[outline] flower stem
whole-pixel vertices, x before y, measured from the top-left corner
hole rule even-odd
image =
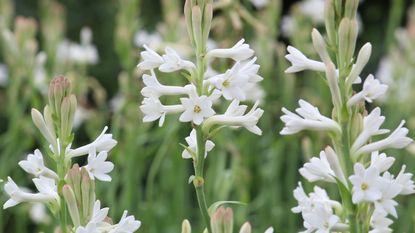
[[[201,127],[196,127],[197,145],[197,157],[194,162],[195,174],[195,178],[193,182],[195,188],[199,206],[201,213],[208,231],[208,233],[212,232],[210,224],[210,219],[206,202],[204,190],[204,180],[203,176],[204,170],[204,160],[205,160],[204,156],[206,140],[203,134]]]

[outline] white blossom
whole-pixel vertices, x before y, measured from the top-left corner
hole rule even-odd
[[[381,193],[381,198],[375,201],[375,207],[376,211],[383,211],[397,218],[397,213],[395,207],[399,204],[392,198],[395,198],[401,192],[402,188],[402,186],[396,182],[388,179],[382,178],[378,184],[378,187]]]
[[[371,161],[370,166],[372,167],[376,167],[379,171],[381,173],[387,171],[393,164],[395,160],[395,158],[391,157],[386,157],[388,156],[384,153],[379,154],[378,150],[374,152],[372,152],[371,157]]]
[[[329,233],[333,231],[336,226],[336,225],[340,223],[340,218],[332,213],[331,211],[327,211],[326,209],[321,206],[317,206],[319,207],[314,208],[313,212],[310,212],[303,214],[304,222],[304,228],[305,226],[308,231],[319,233]]]
[[[162,85],[157,79],[154,72],[151,72],[151,75],[144,74],[142,78],[145,85],[145,87],[141,90],[141,94],[145,97],[152,97],[157,98],[164,95],[181,95],[188,94],[191,89],[189,86],[182,87],[180,86],[170,86]]]
[[[162,57],[164,61],[159,67],[159,70],[163,72],[172,72],[177,71],[183,69],[191,69],[195,68],[195,66],[192,62],[185,60],[183,60],[175,50],[169,47],[168,46],[165,50],[166,54]]]
[[[336,183],[335,176],[336,178],[336,176],[329,163],[327,159],[326,155],[324,151],[320,151],[320,156],[319,158],[315,157],[311,158],[309,163],[305,163],[303,167],[299,169],[300,174],[310,182],[321,181]]]
[[[109,152],[117,143],[117,141],[111,137],[113,135],[105,132],[109,129],[106,125],[103,130],[99,136],[91,143],[83,146],[76,149],[70,149],[68,153],[65,155],[69,158],[71,158],[88,154],[91,148],[93,147],[95,148],[97,152],[105,151]]]
[[[56,173],[50,169],[45,166],[44,163],[43,156],[40,150],[36,149],[34,152],[34,154],[30,154],[28,155],[26,160],[23,160],[18,163],[21,168],[28,173],[33,175],[37,177],[41,176],[51,177],[49,178],[57,179],[58,177]]]
[[[222,92],[225,99],[230,100],[237,99],[242,101],[246,99],[247,95],[246,90],[246,86],[250,83],[256,83],[262,80],[263,78],[257,74],[259,69],[259,65],[255,64],[256,56],[250,60],[242,62],[237,62],[232,68],[228,70],[223,74],[216,75],[208,79],[209,82]]]
[[[282,108],[282,111],[286,114],[281,117],[281,119],[285,124],[285,126],[280,132],[281,135],[285,135],[294,134],[303,130],[326,130],[330,131],[341,132],[341,129],[337,122],[336,122],[331,119],[320,114],[318,108],[303,100],[299,100],[300,108],[296,109],[297,114],[290,111],[285,108]]]
[[[285,73],[293,73],[305,70],[312,70],[324,72],[325,70],[325,66],[323,62],[312,60],[308,58],[300,51],[294,47],[288,45],[287,50],[290,53],[284,57],[292,63],[291,67],[289,67],[286,71],[285,69]]]
[[[160,128],[164,123],[165,117],[167,114],[171,114],[183,112],[185,110],[183,106],[181,105],[162,105],[158,98],[151,97],[149,98],[144,98],[140,107],[140,109],[144,114],[143,122],[151,122],[160,119],[159,124]]]
[[[197,145],[196,130],[194,129],[193,128],[189,136],[185,138],[185,139],[188,145],[186,150],[185,148],[182,153],[182,158],[187,159],[191,158],[193,157],[191,153],[187,150],[191,150],[192,153],[197,153],[198,147],[197,149]],[[210,140],[207,140],[205,146],[205,152],[204,157],[206,158],[207,155],[209,151],[210,151],[214,148],[215,144]]]
[[[362,91],[359,92],[351,97],[348,101],[348,106],[352,106],[356,104],[361,101],[365,100],[370,103],[371,103],[376,99],[385,94],[388,88],[388,86],[379,82],[379,80],[375,79],[373,75],[369,75],[364,82]]]
[[[35,202],[47,203],[52,202],[59,203],[59,194],[58,196],[55,180],[41,176],[38,178],[34,178],[33,181],[35,185],[39,192],[40,193],[30,193],[25,191],[18,187],[14,181],[8,176],[8,180],[4,186],[4,190],[10,198],[3,206],[3,210],[14,206],[22,202]]]
[[[381,211],[377,211],[375,210],[372,215],[370,221],[370,225],[372,229],[369,233],[391,233],[392,231],[389,227],[393,222],[393,221],[387,218],[387,213]]]
[[[254,52],[250,47],[249,44],[244,43],[245,41],[246,40],[242,39],[236,43],[232,48],[226,49],[214,49],[209,51],[206,55],[209,59],[209,57],[228,58],[232,59],[236,61],[240,61],[245,60],[253,56]]]
[[[405,173],[406,166],[404,164],[401,169],[401,170],[396,178],[395,182],[401,185],[402,187],[402,191],[401,189],[400,195],[409,195],[415,193],[415,185],[412,179],[413,174],[411,173]]]
[[[379,107],[377,107],[371,111],[369,115],[365,116],[363,119],[363,130],[355,140],[351,148],[352,153],[356,152],[360,147],[361,147],[373,136],[389,133],[389,129],[380,129],[381,126],[385,120],[385,116],[381,116],[381,111]]]
[[[88,172],[91,179],[94,180],[94,177],[95,178],[102,181],[110,181],[113,179],[107,174],[109,173],[113,170],[114,166],[115,165],[111,162],[106,160],[108,156],[108,152],[106,151],[102,151],[97,154],[95,147],[91,147],[87,160],[88,160],[88,164],[85,167]]]
[[[382,194],[379,188],[379,184],[380,180],[379,171],[376,167],[370,167],[365,169],[363,165],[357,162],[354,166],[354,175],[350,176],[349,179],[353,185],[352,194],[352,200],[354,204],[360,203],[365,201],[369,202],[373,202],[380,199]]]
[[[264,233],[274,233],[274,231],[273,227],[269,227],[269,229],[268,227]]]
[[[388,148],[392,148],[399,149],[403,148],[407,146],[413,141],[411,138],[407,137],[408,132],[407,128],[403,127],[405,121],[402,121],[398,127],[387,137],[383,139],[363,146],[356,151],[355,155],[358,155],[375,151],[379,151]]]
[[[212,108],[212,100],[208,97],[204,95],[200,96],[199,96],[195,93],[189,94],[189,98],[180,98],[181,103],[185,110],[184,111],[181,115],[179,119],[182,122],[192,122],[197,125],[199,125],[203,122],[205,118],[209,117],[215,114],[215,112]]]
[[[239,105],[239,101],[235,99],[231,103],[224,114],[216,115],[209,117],[205,122],[204,128],[209,128],[214,125],[223,125],[235,127],[244,127],[249,131],[255,134],[260,135],[262,134],[262,130],[257,126],[257,124],[262,115],[264,111],[260,108],[258,108],[259,102],[256,102],[249,112],[245,113],[247,106],[245,105]]]
[[[164,63],[164,61],[162,57],[156,52],[145,45],[142,46],[145,48],[145,51],[142,51],[140,54],[143,60],[143,61],[138,64],[137,67],[142,70],[149,70],[157,68]]]
[[[326,191],[318,186],[314,186],[314,191],[307,195],[304,190],[300,181],[297,188],[293,191],[294,197],[298,201],[298,206],[291,208],[292,212],[297,213],[308,213],[313,212],[314,208],[319,206],[323,206],[329,213],[333,208],[340,209],[342,208],[340,203],[336,201],[331,200],[328,196]]]

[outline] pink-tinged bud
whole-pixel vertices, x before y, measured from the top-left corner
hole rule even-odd
[[[355,19],[356,17],[357,9],[359,4],[359,0],[348,0],[346,1],[345,2],[345,12],[344,17],[346,17],[350,19]]]
[[[70,95],[63,98],[61,107],[60,112],[61,110],[61,124],[60,122],[61,130],[61,136],[60,134],[61,139],[65,141],[69,139],[72,133],[72,130],[75,113],[77,105],[76,97],[74,95]]]
[[[226,208],[224,214],[223,218],[224,218],[223,222],[224,226],[223,233],[233,233],[233,226],[234,222],[233,217],[233,212],[231,208]]]
[[[69,80],[63,76],[57,76],[50,82],[49,89],[49,104],[51,109],[52,115],[54,115],[58,118],[60,118],[61,106],[64,97],[69,96],[69,95],[71,91],[71,84]]]
[[[79,213],[78,206],[75,195],[71,187],[67,184],[63,186],[62,191],[63,195],[69,211],[71,218],[75,228],[79,226],[80,226],[80,217]]]
[[[325,26],[327,33],[329,41],[329,44],[332,46],[336,44],[336,30],[335,23],[336,25],[335,7],[333,1],[334,0],[326,0],[325,3]]]
[[[81,168],[81,189],[82,203],[81,201],[82,209],[82,216],[84,216],[84,218],[88,218],[92,213],[93,208],[95,201],[95,184],[93,180],[91,180],[91,179],[88,172],[85,168]]]
[[[213,214],[211,217],[211,223],[212,233],[220,233],[222,232],[224,223],[223,222],[223,218],[225,210],[223,207],[219,207]]]

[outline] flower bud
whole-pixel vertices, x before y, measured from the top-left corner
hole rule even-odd
[[[229,208],[219,207],[214,213],[211,218],[211,221],[212,233],[232,233],[233,231],[233,212],[231,208]]]
[[[190,223],[186,218],[182,223],[182,229],[181,233],[191,233],[191,227]]]
[[[332,62],[326,48],[326,43],[324,39],[317,29],[313,29],[312,32],[312,37],[313,45],[315,49],[318,53],[323,62],[326,64],[332,63]]]
[[[95,202],[95,186],[94,182],[90,177],[86,169],[85,168],[81,168],[81,192],[82,200],[81,204],[82,208],[82,215],[85,219],[89,219],[89,218],[92,214],[93,207]]]
[[[63,186],[62,191],[63,195],[69,211],[74,227],[76,227],[80,226],[80,219],[78,207],[75,195],[71,187],[67,184]]]
[[[201,24],[202,26],[202,15],[201,10],[199,6],[193,6],[192,9],[192,26],[193,34],[196,46],[196,48],[201,49],[201,47],[203,44],[203,38]]]
[[[63,76],[58,76],[53,79],[50,83],[49,90],[49,104],[51,108],[52,115],[57,116],[55,117],[60,118],[61,106],[64,97],[69,96],[71,89],[71,85],[69,80]]]
[[[62,102],[61,109],[61,124],[60,122],[61,130],[61,139],[65,141],[68,140],[71,135],[72,131],[73,123],[77,104],[76,97],[73,95],[69,95],[71,96],[64,97]]]
[[[32,120],[41,133],[50,144],[54,147],[56,147],[56,136],[54,131],[52,131],[54,127],[50,128],[49,115],[45,120],[42,115],[38,110],[33,108],[31,112]],[[45,107],[45,115],[49,114],[48,113]]]
[[[203,20],[203,40],[206,42],[208,40],[209,34],[211,27],[212,20],[213,16],[213,4],[211,3],[207,3],[204,9]]]
[[[192,0],[186,0],[184,6],[184,15],[185,17],[186,25],[190,40],[193,46],[195,45],[195,41],[193,33],[192,18]]]
[[[252,229],[252,228],[249,222],[245,222],[241,228],[239,232],[240,233],[251,233]]]
[[[333,104],[339,112],[342,106],[341,94],[340,92],[338,78],[334,64],[330,62],[330,63],[327,64],[326,69],[326,75],[328,82],[330,91],[332,96],[332,100]]]
[[[345,2],[345,12],[344,17],[346,17],[350,19],[354,19],[356,18],[356,14],[359,3],[359,0],[348,0],[346,1]]]
[[[340,24],[339,29],[339,53],[340,67],[338,67],[340,70],[345,68],[351,63],[355,48],[357,36],[358,29],[357,22],[356,20],[351,20],[347,18],[343,18]]]
[[[325,3],[325,26],[330,45],[335,45],[336,43],[336,28],[335,23],[336,25],[335,14],[335,7],[333,1],[334,0],[326,0]]]
[[[363,45],[358,54],[355,65],[353,67],[349,75],[346,80],[346,84],[349,86],[351,86],[359,76],[363,69],[366,65],[371,55],[372,47],[370,43],[365,43],[367,44]]]

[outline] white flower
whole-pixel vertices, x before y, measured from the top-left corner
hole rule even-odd
[[[162,105],[158,98],[151,97],[149,98],[144,98],[140,107],[140,109],[144,114],[143,122],[152,122],[160,118],[159,123],[160,128],[164,123],[165,117],[167,114],[171,114],[183,112],[185,110],[183,106],[181,105]]]
[[[389,129],[380,129],[381,126],[385,120],[385,117],[380,115],[381,111],[379,107],[376,107],[375,109],[371,111],[371,113],[363,118],[363,129],[362,131],[356,139],[353,144],[351,148],[352,153],[356,152],[360,147],[361,147],[373,136],[389,133]]]
[[[138,64],[137,67],[142,70],[149,70],[157,68],[164,63],[164,61],[162,57],[157,53],[156,52],[145,45],[143,45],[146,51],[142,51],[140,54],[143,60],[143,61]]]
[[[108,134],[105,132],[109,129],[106,125],[103,130],[99,136],[91,143],[87,145],[85,145],[76,149],[71,150],[65,155],[69,158],[71,158],[88,154],[92,146],[95,148],[97,152],[105,151],[109,152],[117,143],[117,141],[112,138],[112,134]]]
[[[300,51],[294,47],[288,45],[287,50],[290,53],[284,57],[292,63],[291,67],[289,67],[286,71],[285,69],[285,73],[293,73],[305,70],[312,70],[325,72],[325,66],[323,62],[319,62],[308,58]]]
[[[393,164],[395,160],[395,158],[391,157],[386,157],[388,156],[384,153],[379,154],[378,150],[374,152],[372,152],[371,157],[371,161],[370,166],[372,167],[376,167],[379,171],[381,173],[387,171]]]
[[[388,86],[379,82],[379,80],[375,79],[373,75],[369,75],[364,82],[362,91],[352,96],[348,101],[348,105],[349,107],[354,105],[361,101],[365,100],[370,103],[371,103],[376,99],[385,94],[388,88]]]
[[[191,90],[192,89],[188,87],[174,86],[168,86],[160,84],[155,75],[154,72],[151,72],[151,75],[144,74],[142,78],[145,85],[145,87],[141,90],[141,94],[145,97],[153,97],[157,98],[164,95],[178,95],[189,94],[189,90]]]
[[[180,116],[179,120],[182,122],[191,122],[191,120],[194,124],[199,125],[203,122],[205,118],[209,117],[215,114],[215,112],[212,108],[212,100],[208,97],[204,95],[200,96],[199,96],[195,93],[191,93],[188,98],[180,98],[181,103],[185,110],[184,111]]]
[[[351,86],[352,84],[356,84],[361,82],[360,78],[359,76],[363,69],[366,65],[371,55],[372,47],[370,43],[366,43],[360,50],[356,60],[356,62],[353,66],[351,71],[349,75],[346,79],[346,85]]]
[[[193,129],[188,137],[185,138],[186,141],[188,145],[188,149],[184,149],[182,153],[182,158],[187,159],[188,159],[193,157],[189,151],[187,150],[190,150],[194,153],[197,153],[198,147],[197,149],[197,144],[196,131],[197,130]],[[205,149],[205,153],[204,157],[206,158],[208,152],[212,150],[213,149],[215,145],[212,141],[208,140],[206,142]]]
[[[282,111],[286,114],[281,117],[281,119],[285,124],[285,126],[280,132],[281,135],[285,135],[294,134],[303,130],[326,130],[330,131],[341,132],[341,129],[337,122],[336,122],[331,119],[320,114],[318,108],[303,100],[299,100],[300,108],[297,108],[296,111],[298,115],[290,111],[285,108],[282,108]]]
[[[259,65],[255,64],[256,58],[255,56],[254,58],[248,61],[244,62],[237,62],[232,68],[228,70],[223,74],[221,74],[211,77],[208,81],[212,84],[218,89],[221,90],[223,95],[225,99],[230,100],[237,99],[242,101],[245,100],[247,95],[246,90],[246,86],[250,83],[256,83],[264,79],[258,75]]]
[[[394,198],[401,192],[402,188],[402,186],[396,182],[392,180],[384,178],[381,178],[378,187],[381,192],[381,198],[375,201],[375,207],[376,211],[383,211],[390,214],[396,218],[397,218],[397,213],[395,207],[399,204],[392,198]]]
[[[260,135],[262,134],[262,130],[257,126],[257,124],[262,115],[264,111],[260,108],[258,108],[259,102],[256,102],[249,112],[245,113],[247,106],[245,105],[239,105],[239,100],[233,100],[224,114],[211,116],[206,120],[204,125],[204,129],[209,129],[214,125],[225,125],[235,127],[240,127],[240,126],[244,127],[249,131],[255,134]]]
[[[353,185],[352,194],[353,192],[352,199],[353,203],[357,204],[364,201],[373,202],[380,199],[382,194],[379,188],[379,181],[380,177],[379,174],[379,170],[375,167],[370,167],[366,170],[363,165],[357,162],[354,166],[354,170],[355,174],[349,177],[349,179]]]
[[[107,218],[107,217],[109,210],[109,208],[108,207],[104,208],[101,209],[101,204],[99,200],[96,200],[94,204],[94,205],[90,222],[93,222],[102,225],[110,225],[107,223],[103,221]]]
[[[28,173],[33,175],[37,177],[41,176],[51,177],[49,178],[57,179],[58,177],[56,173],[50,169],[45,166],[44,163],[43,156],[39,149],[34,150],[34,154],[30,154],[28,155],[26,160],[23,160],[18,163],[21,168]]]
[[[14,206],[22,202],[39,202],[43,203],[54,202],[59,203],[59,196],[57,192],[57,188],[54,179],[51,179],[41,176],[38,178],[34,178],[33,181],[35,185],[39,192],[40,193],[31,193],[24,191],[18,187],[12,179],[8,176],[8,181],[4,186],[5,192],[9,195],[10,199],[3,205],[3,209],[9,208]]]
[[[336,227],[336,225],[340,223],[340,218],[332,213],[331,211],[327,211],[326,209],[321,206],[319,206],[312,211],[314,212],[309,212],[304,214],[303,216],[304,220],[304,228],[305,226],[308,231],[319,233],[328,233],[332,232],[332,229]]]
[[[411,173],[405,173],[406,166],[404,165],[403,165],[400,172],[394,181],[402,186],[402,191],[399,193],[402,195],[409,195],[415,193],[415,185],[412,179],[413,174]]]
[[[403,148],[407,146],[413,141],[411,138],[407,137],[408,132],[407,128],[403,127],[405,121],[402,121],[398,127],[387,137],[386,138],[379,141],[373,142],[369,144],[363,146],[356,151],[355,156],[366,153],[369,153],[375,151],[379,151],[388,148],[392,148],[399,149]]]
[[[306,163],[305,163],[303,167],[299,169],[300,174],[310,182],[321,181],[336,183],[335,177],[336,177],[335,173],[334,172],[331,168],[324,151],[320,151],[320,158],[318,158],[314,157],[310,159],[310,162]]]
[[[226,49],[214,49],[209,51],[206,55],[208,58],[211,57],[226,58],[230,58],[236,61],[240,61],[245,60],[253,56],[254,52],[249,46],[250,45],[243,42],[246,40],[242,39],[236,43],[232,48]]]
[[[81,226],[77,228],[76,233],[103,233],[103,231],[100,231],[97,227],[96,223],[92,222],[89,222],[85,227]]]
[[[98,156],[96,153],[96,149],[93,147],[91,147],[88,157],[88,163],[85,167],[88,172],[91,179],[97,178],[98,180],[105,181],[110,181],[113,179],[106,173],[110,173],[113,169],[115,165],[111,162],[106,160],[108,156],[108,155],[107,151],[102,151],[98,153]]]
[[[392,231],[389,227],[393,222],[393,221],[387,218],[387,213],[381,211],[377,211],[375,210],[372,215],[370,221],[370,225],[372,229],[369,233],[391,233]]]
[[[124,212],[121,219],[118,224],[114,225],[113,229],[110,230],[109,233],[130,233],[134,232],[139,229],[140,225],[141,227],[141,222],[137,220],[132,216],[127,216],[127,211],[124,211]]]
[[[314,192],[311,192],[308,196],[305,192],[300,181],[297,188],[293,190],[294,198],[298,201],[298,206],[291,208],[292,212],[297,213],[306,213],[313,212],[314,209],[319,206],[323,206],[326,210],[326,211],[330,212],[333,208],[340,209],[342,208],[341,204],[336,201],[331,200],[328,196],[326,191],[318,186],[314,186]]]
[[[159,66],[159,70],[163,72],[172,72],[177,71],[183,69],[192,69],[196,67],[192,62],[185,60],[181,59],[178,53],[173,49],[169,47],[168,46],[165,50],[166,55],[163,55],[163,57],[164,63]]]

